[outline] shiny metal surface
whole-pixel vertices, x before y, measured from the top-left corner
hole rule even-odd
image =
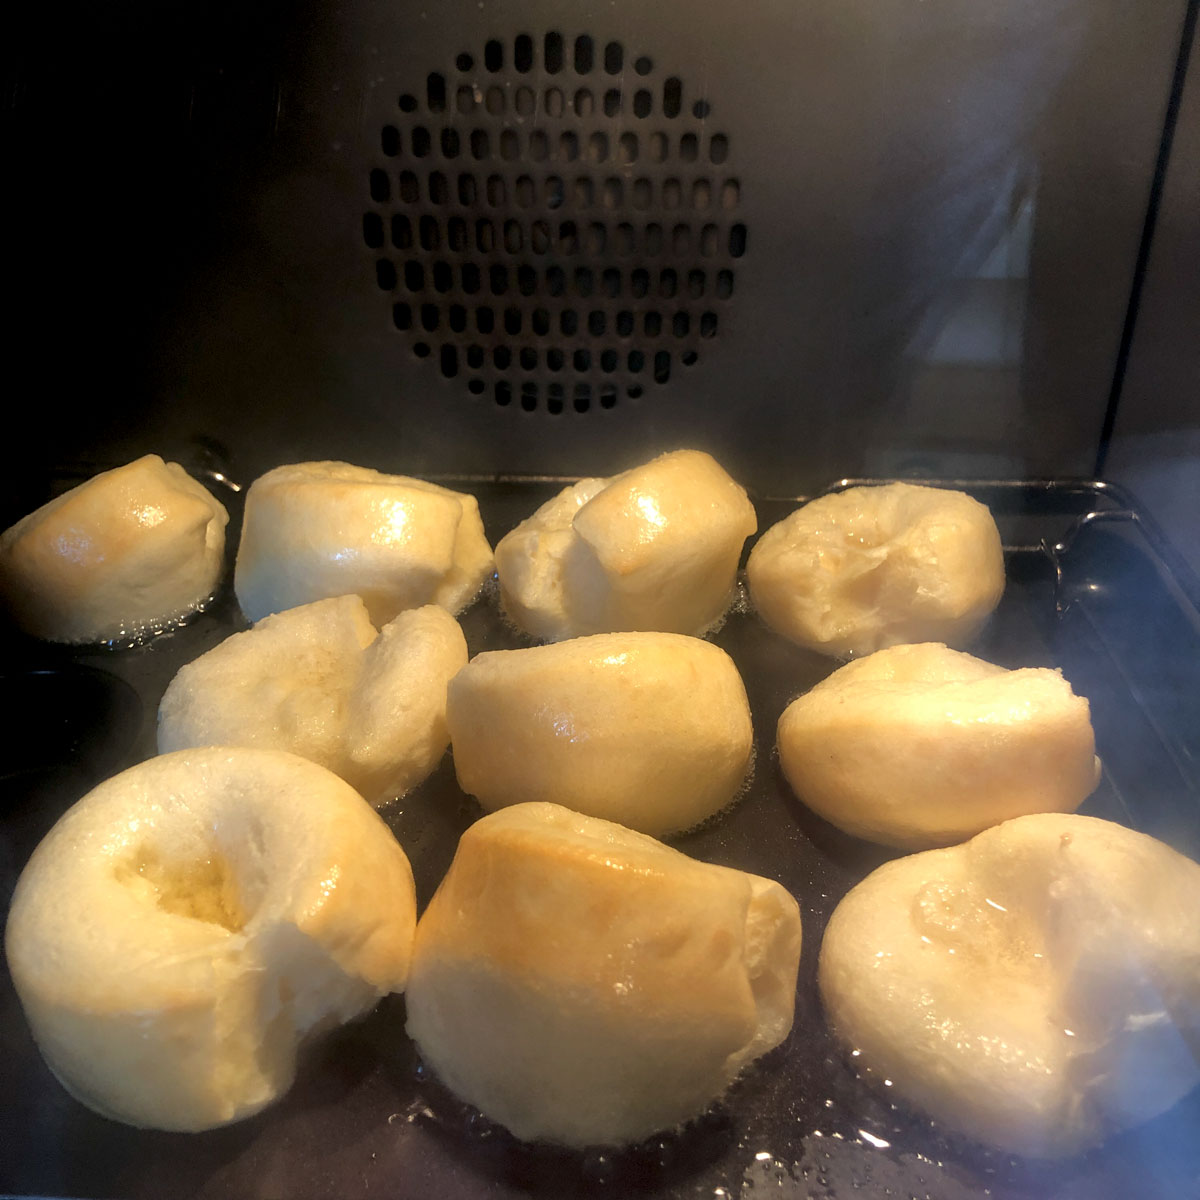
[[[167,8],[138,0],[100,10],[73,1],[16,12],[0,63],[11,88],[12,186],[0,200],[13,231],[12,288],[22,298],[9,338],[15,376],[35,380],[53,402],[28,405],[33,428],[67,448],[129,459],[152,428],[158,450],[175,458],[198,428],[229,446],[251,476],[279,463],[332,456],[402,471],[604,473],[682,443],[709,449],[736,475],[778,490],[812,490],[834,472],[1028,477],[1092,471],[1127,311],[1188,0],[1002,0],[985,8],[968,0],[763,0],[749,13],[716,4],[581,3],[387,0],[254,5],[194,0]],[[562,37],[561,70],[545,49],[549,35]],[[478,292],[461,275],[469,264],[483,273]],[[488,134],[487,155],[471,151],[474,133]]]

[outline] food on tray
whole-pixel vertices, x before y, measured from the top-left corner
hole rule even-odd
[[[359,596],[343,596],[294,608],[263,619],[250,631],[237,633],[181,669],[163,694],[158,717],[159,752],[209,745],[249,746],[291,751],[329,768],[375,803],[400,795],[423,780],[435,767],[449,744],[446,716],[446,684],[468,661],[466,642],[456,619],[437,604],[404,611],[377,633]]]
[[[138,1126],[185,1131],[202,1130],[250,1116],[285,1092],[292,1081],[298,1044],[305,1036],[368,1011],[382,995],[403,989],[408,975],[415,924],[414,884],[406,855],[379,817],[347,783],[307,760],[278,751],[208,748],[152,758],[97,787],[67,812],[37,848],[17,884],[7,925],[6,950],[11,975],[33,1034],[49,1067],[73,1095],[101,1114]]]
[[[279,467],[258,478],[247,492],[244,525],[235,571],[235,591],[244,615],[253,622],[267,615],[321,599],[356,593],[364,600],[372,622],[381,627],[403,610],[435,602],[455,614],[467,606],[493,572],[494,564],[475,498],[428,482],[337,462],[310,462]]]
[[[908,1100],[948,1127],[1011,1152],[1038,1157],[1068,1156],[1165,1111],[1200,1082],[1196,1050],[1200,1035],[1200,867],[1155,839],[1111,823],[1077,815],[1035,814],[1008,821],[957,847],[923,852],[879,867],[844,898],[830,920],[820,953],[819,983],[829,1021],[869,1075],[891,1081],[890,1096]]]
[[[480,654],[451,681],[446,710],[459,785],[490,810],[525,801],[550,801],[657,836],[693,827],[731,803],[746,778],[751,759],[753,733],[746,692],[734,663],[724,651],[701,639],[675,634],[637,632],[597,635],[544,646]]]
[[[900,483],[879,486],[857,487],[819,497],[768,529],[753,548],[747,564],[747,579],[753,604],[769,628],[802,646],[838,657],[863,655],[894,644],[939,641],[959,648],[975,636],[999,602],[1005,581],[1001,536],[987,508],[962,492]]]
[[[425,1060],[453,1091],[518,1137],[575,1147],[634,1142],[700,1115],[721,1095],[746,1064],[780,1043],[791,1028],[801,939],[799,906],[778,883],[731,869],[697,862],[641,834],[549,804],[524,804],[484,817],[463,834],[451,868],[420,921],[407,996],[408,1028]]]
[[[699,635],[721,618],[732,600],[743,541],[757,528],[755,512],[744,490],[706,453],[681,449],[608,479],[586,479],[564,490],[504,537],[496,547],[496,562],[504,611],[517,626],[536,637],[554,640],[585,634],[626,630],[657,630]]]
[[[938,643],[894,646],[845,665],[784,709],[777,730],[782,771],[798,797],[821,816],[851,834],[884,844],[913,849],[953,843],[1010,818],[1036,812],[1073,812],[1099,783],[1088,700],[1075,695],[1059,671],[1042,668],[1007,670]]]
[[[0,592],[15,622],[28,634],[58,642],[84,643],[136,637],[175,621],[198,609],[213,594],[222,573],[227,510],[179,465],[148,454],[124,466],[101,473],[35,510],[0,535]]]

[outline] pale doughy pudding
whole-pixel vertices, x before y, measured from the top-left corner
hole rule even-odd
[[[862,655],[896,644],[940,641],[960,649],[975,636],[1000,601],[1005,581],[1002,542],[988,508],[961,492],[902,483],[851,488],[814,499],[766,531],[753,548],[747,564],[747,580],[753,604],[769,628],[802,646],[841,658]]]
[[[166,690],[158,711],[158,751],[162,752],[207,745],[248,746],[291,751],[329,768],[375,804],[402,795],[426,778],[444,755],[450,739],[446,723],[447,682],[468,662],[466,641],[455,618],[437,604],[404,611],[377,632],[358,596],[343,596],[294,608],[263,619],[251,631],[235,634],[181,669]]]
[[[695,826],[730,804],[747,777],[754,742],[750,710],[741,677],[727,653],[710,643],[684,635],[645,632],[596,635],[544,646],[479,654],[449,683],[447,713],[458,784],[490,810],[526,801],[549,801],[659,837]]]
[[[734,870],[697,862],[643,835],[548,804],[526,804],[486,816],[464,833],[449,872],[420,921],[407,997],[408,1029],[425,1060],[455,1093],[522,1139],[575,1147],[634,1142],[698,1116],[717,1100],[746,1065],[785,1039],[792,1023],[801,937],[800,910],[778,883]]]
[[[285,1092],[292,1082],[298,1044],[308,1035],[366,1012],[385,994],[404,989],[416,923],[413,879],[405,853],[375,812],[344,781],[307,760],[276,751],[212,748],[155,757],[101,784],[69,810],[39,845],[17,883],[7,924],[5,953],[16,990],[44,1060],[72,1094],[99,1113],[135,1125],[186,1132],[206,1129],[250,1116]]]
[[[6,608],[20,628],[34,636],[58,642],[81,643],[134,638],[171,623],[198,609],[215,591],[223,570],[227,512],[221,503],[179,465],[149,454],[124,466],[101,473],[42,506],[0,534],[0,591]]]
[[[1077,815],[1035,814],[1006,822],[957,847],[916,854],[879,867],[843,899],[830,920],[821,949],[818,981],[830,1024],[860,1066],[874,1078],[890,1080],[889,1097],[916,1105],[946,1127],[1014,1153],[1038,1157],[1069,1156],[1165,1111],[1200,1082],[1200,866],[1151,838],[1115,824]]]
[[[1009,818],[1044,811],[1074,811],[1096,787],[1100,773],[1087,699],[1075,695],[1060,672],[1043,668],[1007,670],[937,643],[890,647],[842,667],[786,708],[778,723],[780,767],[796,795],[821,816],[850,834],[909,850],[953,843]]]
[[[650,630],[699,635],[721,618],[732,600],[742,545],[758,526],[755,511],[745,492],[707,453],[680,449],[611,478],[588,478],[564,490],[505,536],[496,546],[496,563],[504,611],[518,627],[536,637],[551,640],[611,631]]]
[[[466,608],[495,568],[475,498],[425,481],[336,462],[311,462],[281,466],[256,479],[247,492],[244,524],[235,571],[235,590],[240,607],[250,621],[316,600],[350,594],[360,595],[375,626],[383,626],[403,610],[435,602],[455,614]]]

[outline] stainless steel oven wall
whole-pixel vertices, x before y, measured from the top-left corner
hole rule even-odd
[[[47,455],[123,457],[147,448],[225,456],[243,476],[290,458],[337,457],[415,472],[608,472],[656,447],[705,445],[762,489],[802,490],[841,474],[912,472],[1023,475],[1088,473],[1096,452],[1186,5],[1180,0],[1145,5],[1119,0],[763,0],[753,6],[459,2],[132,5],[11,15],[13,192],[7,201],[18,311],[9,344]]]
[[[1114,414],[1113,435],[1104,466],[1104,474],[1128,486],[1163,525],[1169,537],[1200,575],[1200,374],[1200,69],[1200,33],[1194,33],[1190,47],[1191,65],[1183,88],[1151,244],[1128,360]]]

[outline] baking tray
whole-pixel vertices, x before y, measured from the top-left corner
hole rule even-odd
[[[860,1079],[826,1030],[815,985],[816,958],[826,918],[849,887],[890,855],[834,830],[791,797],[774,754],[775,721],[789,700],[827,675],[835,663],[776,638],[741,602],[712,638],[732,655],[746,681],[756,730],[756,765],[750,790],[733,810],[697,832],[669,840],[690,855],[777,878],[801,903],[805,937],[794,1028],[786,1043],[757,1063],[712,1111],[682,1131],[625,1150],[572,1153],[520,1143],[454,1099],[425,1071],[404,1032],[404,998],[388,997],[370,1016],[308,1047],[290,1095],[252,1120],[198,1136],[139,1131],[97,1117],[68,1097],[40,1063],[5,970],[0,984],[0,1191],[21,1195],[92,1197],[445,1197],[466,1200],[525,1196],[876,1197],[1117,1200],[1200,1196],[1200,1095],[1194,1094],[1163,1117],[1080,1158],[1052,1165],[1011,1158],[948,1134]],[[1130,824],[1200,857],[1200,586],[1128,495],[1096,482],[958,483],[991,507],[1005,542],[1009,586],[974,653],[1006,666],[1059,666],[1091,704],[1105,775],[1082,811]],[[9,726],[0,785],[0,872],[5,913],[20,867],[59,815],[94,783],[154,753],[155,707],[177,668],[245,624],[227,584],[208,610],[187,625],[135,647],[72,649],[33,642],[6,629],[1,680]],[[420,904],[426,904],[478,806],[458,789],[449,755],[429,780],[383,814],[412,859]],[[477,495],[492,542],[565,484],[563,479],[441,479]],[[471,652],[528,644],[505,625],[492,591],[461,618]],[[240,490],[219,472],[208,479],[231,508],[230,560],[240,518]],[[794,508],[795,499],[755,498],[762,530]],[[108,463],[43,480],[47,496]]]

